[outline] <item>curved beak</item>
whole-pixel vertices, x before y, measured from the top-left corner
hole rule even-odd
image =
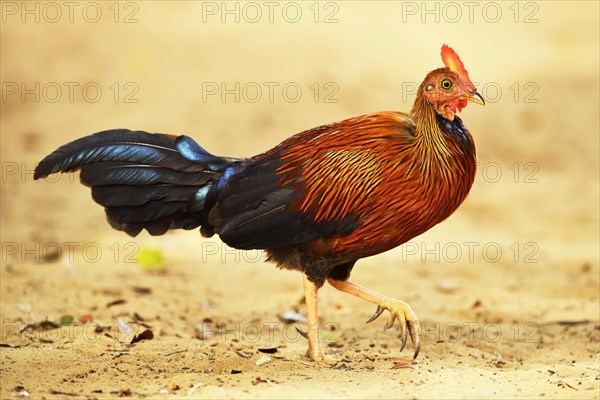
[[[469,101],[471,102],[485,106],[485,101],[483,97],[475,90],[473,90],[468,98]]]

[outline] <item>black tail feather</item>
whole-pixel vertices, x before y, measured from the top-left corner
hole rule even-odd
[[[126,185],[114,184],[116,185],[96,186],[92,186],[92,197],[97,203],[106,207],[135,206],[143,205],[149,201],[181,201],[192,198],[198,189],[192,186],[179,186],[168,184],[158,184],[149,186],[133,185]]]
[[[108,218],[122,223],[131,222],[142,222],[158,220],[164,217],[172,215],[178,212],[185,212],[187,208],[187,201],[174,202],[150,201],[140,206],[126,206],[110,207],[105,210]]]
[[[39,179],[57,172],[68,172],[81,169],[80,182],[92,188],[92,195],[95,201],[104,206],[111,226],[135,236],[145,228],[151,235],[160,235],[171,229],[191,229],[207,224],[209,209],[205,209],[205,201],[214,185],[229,166],[238,160],[213,156],[200,147],[188,137],[149,133],[119,129],[101,132],[76,140],[61,147],[41,161],[35,170],[34,178]]]
[[[207,183],[209,180],[222,175],[217,172],[203,170],[192,172],[186,172],[158,166],[120,161],[110,161],[106,162],[99,162],[82,166],[80,177],[82,183],[89,186],[122,184],[131,185],[143,185],[166,184],[198,186]]]
[[[135,163],[142,163],[146,165],[160,165],[176,170],[191,172],[204,170],[203,166],[189,161],[178,152],[175,143],[177,136],[162,134],[152,134],[140,131],[132,131],[124,129],[115,129],[101,132],[81,138],[62,146],[39,163],[34,174],[34,179],[42,178],[56,172],[69,172],[77,169],[84,165],[100,161],[125,161]]]

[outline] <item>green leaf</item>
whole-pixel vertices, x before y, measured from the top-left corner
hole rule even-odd
[[[69,326],[73,325],[75,320],[73,316],[71,315],[63,315],[59,320],[59,325],[64,326]]]

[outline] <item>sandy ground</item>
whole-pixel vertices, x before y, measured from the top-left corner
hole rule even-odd
[[[599,7],[597,2],[478,3],[472,14],[460,3],[429,3],[429,15],[419,2],[276,3],[271,15],[265,3],[228,3],[229,15],[220,2],[156,2],[99,3],[75,2],[74,8],[33,3],[6,2],[2,3],[1,54],[2,259],[0,269],[0,398],[70,398],[599,398],[600,371],[599,240]],[[358,263],[352,280],[410,303],[423,324],[423,347],[416,363],[410,363],[411,345],[401,353],[398,330],[383,331],[384,319],[365,325],[374,307],[325,286],[319,293],[326,349],[340,361],[332,365],[316,365],[305,358],[306,342],[282,313],[303,313],[301,275],[275,269],[257,252],[237,252],[214,240],[202,239],[197,232],[173,232],[155,239],[144,234],[134,239],[109,229],[102,212],[76,177],[66,175],[35,183],[31,170],[43,156],[65,142],[96,131],[118,127],[191,135],[213,153],[247,157],[271,147],[291,134],[316,125],[374,111],[410,109],[414,88],[428,71],[441,65],[438,52],[444,41],[456,48],[489,104],[484,108],[471,106],[461,114],[476,139],[480,169],[470,197],[452,218],[402,247]],[[162,256],[159,267],[149,271],[147,257]],[[147,338],[130,344],[137,335]]]

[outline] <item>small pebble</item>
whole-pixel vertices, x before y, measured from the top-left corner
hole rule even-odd
[[[265,355],[264,354],[261,358],[256,361],[256,365],[258,366],[272,362],[272,359],[269,357]]]

